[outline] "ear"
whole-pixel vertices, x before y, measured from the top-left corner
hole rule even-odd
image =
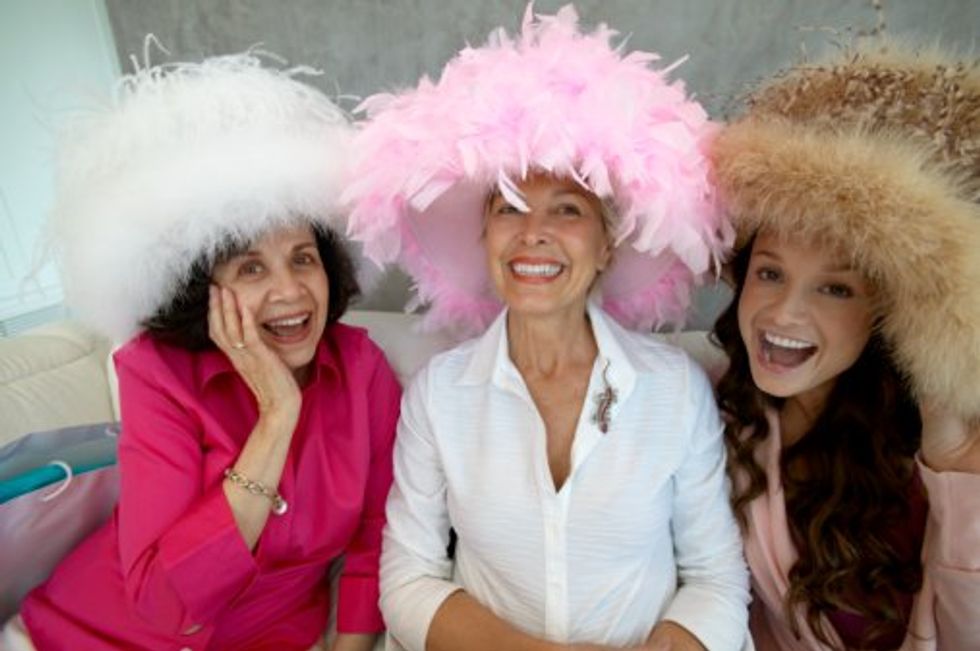
[[[602,272],[608,267],[612,257],[612,245],[607,235],[604,240],[596,266],[598,272]]]

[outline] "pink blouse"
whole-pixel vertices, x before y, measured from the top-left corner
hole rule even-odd
[[[116,353],[122,418],[119,460],[121,475],[120,501],[110,521],[72,552],[45,583],[30,594],[22,607],[22,617],[38,650],[181,649],[291,650],[308,648],[324,631],[329,609],[328,566],[341,554],[345,565],[339,582],[338,625],[339,632],[377,632],[384,628],[378,608],[378,562],[385,501],[392,478],[391,454],[401,390],[382,353],[362,330],[338,324],[329,326],[315,357],[313,378],[303,391],[302,409],[278,490],[290,505],[284,516],[271,515],[252,553],[243,542],[222,489],[223,471],[235,461],[257,419],[257,407],[249,389],[220,351],[190,352],[140,335]]]
[[[918,468],[929,498],[929,513],[922,555],[924,570],[923,587],[916,596],[909,625],[910,632],[900,647],[901,651],[966,651],[980,648],[980,475],[952,472],[936,473],[920,462]],[[756,449],[766,473],[769,489],[748,505],[748,530],[745,541],[745,552],[751,570],[754,596],[750,624],[755,646],[760,651],[829,651],[829,647],[820,643],[799,614],[801,639],[794,638],[784,614],[783,604],[789,585],[788,573],[796,559],[796,552],[789,533],[779,471],[780,441],[778,417],[769,412],[770,436]],[[825,629],[833,633],[833,628],[825,625]]]

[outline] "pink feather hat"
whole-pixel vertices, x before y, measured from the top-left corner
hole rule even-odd
[[[368,118],[355,137],[353,166],[342,199],[350,207],[349,235],[364,244],[365,254],[379,264],[397,262],[413,277],[417,294],[407,309],[428,305],[423,325],[430,329],[447,327],[467,335],[481,332],[502,307],[491,285],[481,238],[484,201],[495,186],[514,206],[524,206],[514,181],[536,170],[574,179],[613,208],[614,263],[601,275],[598,288],[603,308],[628,328],[648,330],[658,325],[682,323],[693,286],[718,263],[734,236],[719,210],[708,178],[707,140],[717,131],[700,105],[687,97],[682,81],[667,82],[668,69],[652,69],[658,55],[637,51],[625,54],[609,45],[616,32],[601,24],[591,35],[579,32],[577,12],[568,4],[554,16],[534,15],[528,5],[520,36],[512,39],[502,28],[494,31],[485,47],[464,49],[447,64],[437,84],[424,77],[416,88],[399,94],[377,94],[362,102]]]

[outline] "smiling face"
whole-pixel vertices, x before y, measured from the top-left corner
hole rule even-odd
[[[581,318],[589,292],[599,272],[610,263],[611,249],[602,214],[602,207],[597,197],[573,181],[537,173],[517,185],[529,209],[526,213],[511,205],[498,193],[491,196],[486,209],[485,245],[490,274],[498,294],[513,313],[524,315],[558,315],[566,312]]]
[[[838,376],[855,363],[871,336],[875,315],[873,288],[863,275],[849,266],[847,258],[833,251],[783,240],[762,232],[754,242],[738,307],[739,330],[749,353],[751,374],[756,385],[764,392],[773,396],[798,400],[810,410],[819,410]]]
[[[248,249],[216,265],[212,274],[212,282],[234,291],[240,310],[249,310],[254,316],[261,338],[299,378],[305,373],[313,359],[326,325],[329,303],[328,280],[312,228],[307,225],[276,229],[255,241]]]

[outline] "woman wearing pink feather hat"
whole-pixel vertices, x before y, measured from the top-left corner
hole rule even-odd
[[[712,268],[731,238],[711,196],[704,147],[712,129],[702,108],[652,65],[657,56],[610,47],[614,32],[604,26],[584,35],[570,6],[552,16],[526,14],[520,36],[496,31],[484,47],[465,49],[447,64],[438,83],[423,79],[415,90],[367,99],[369,118],[356,138],[353,174],[344,194],[351,210],[350,233],[377,262],[397,262],[413,277],[428,327],[448,327],[477,337],[433,359],[414,379],[403,402],[382,558],[381,601],[392,649],[740,649],[746,637],[747,576],[737,527],[727,503],[721,426],[708,380],[685,354],[648,336],[652,326],[681,320],[693,285]]]

